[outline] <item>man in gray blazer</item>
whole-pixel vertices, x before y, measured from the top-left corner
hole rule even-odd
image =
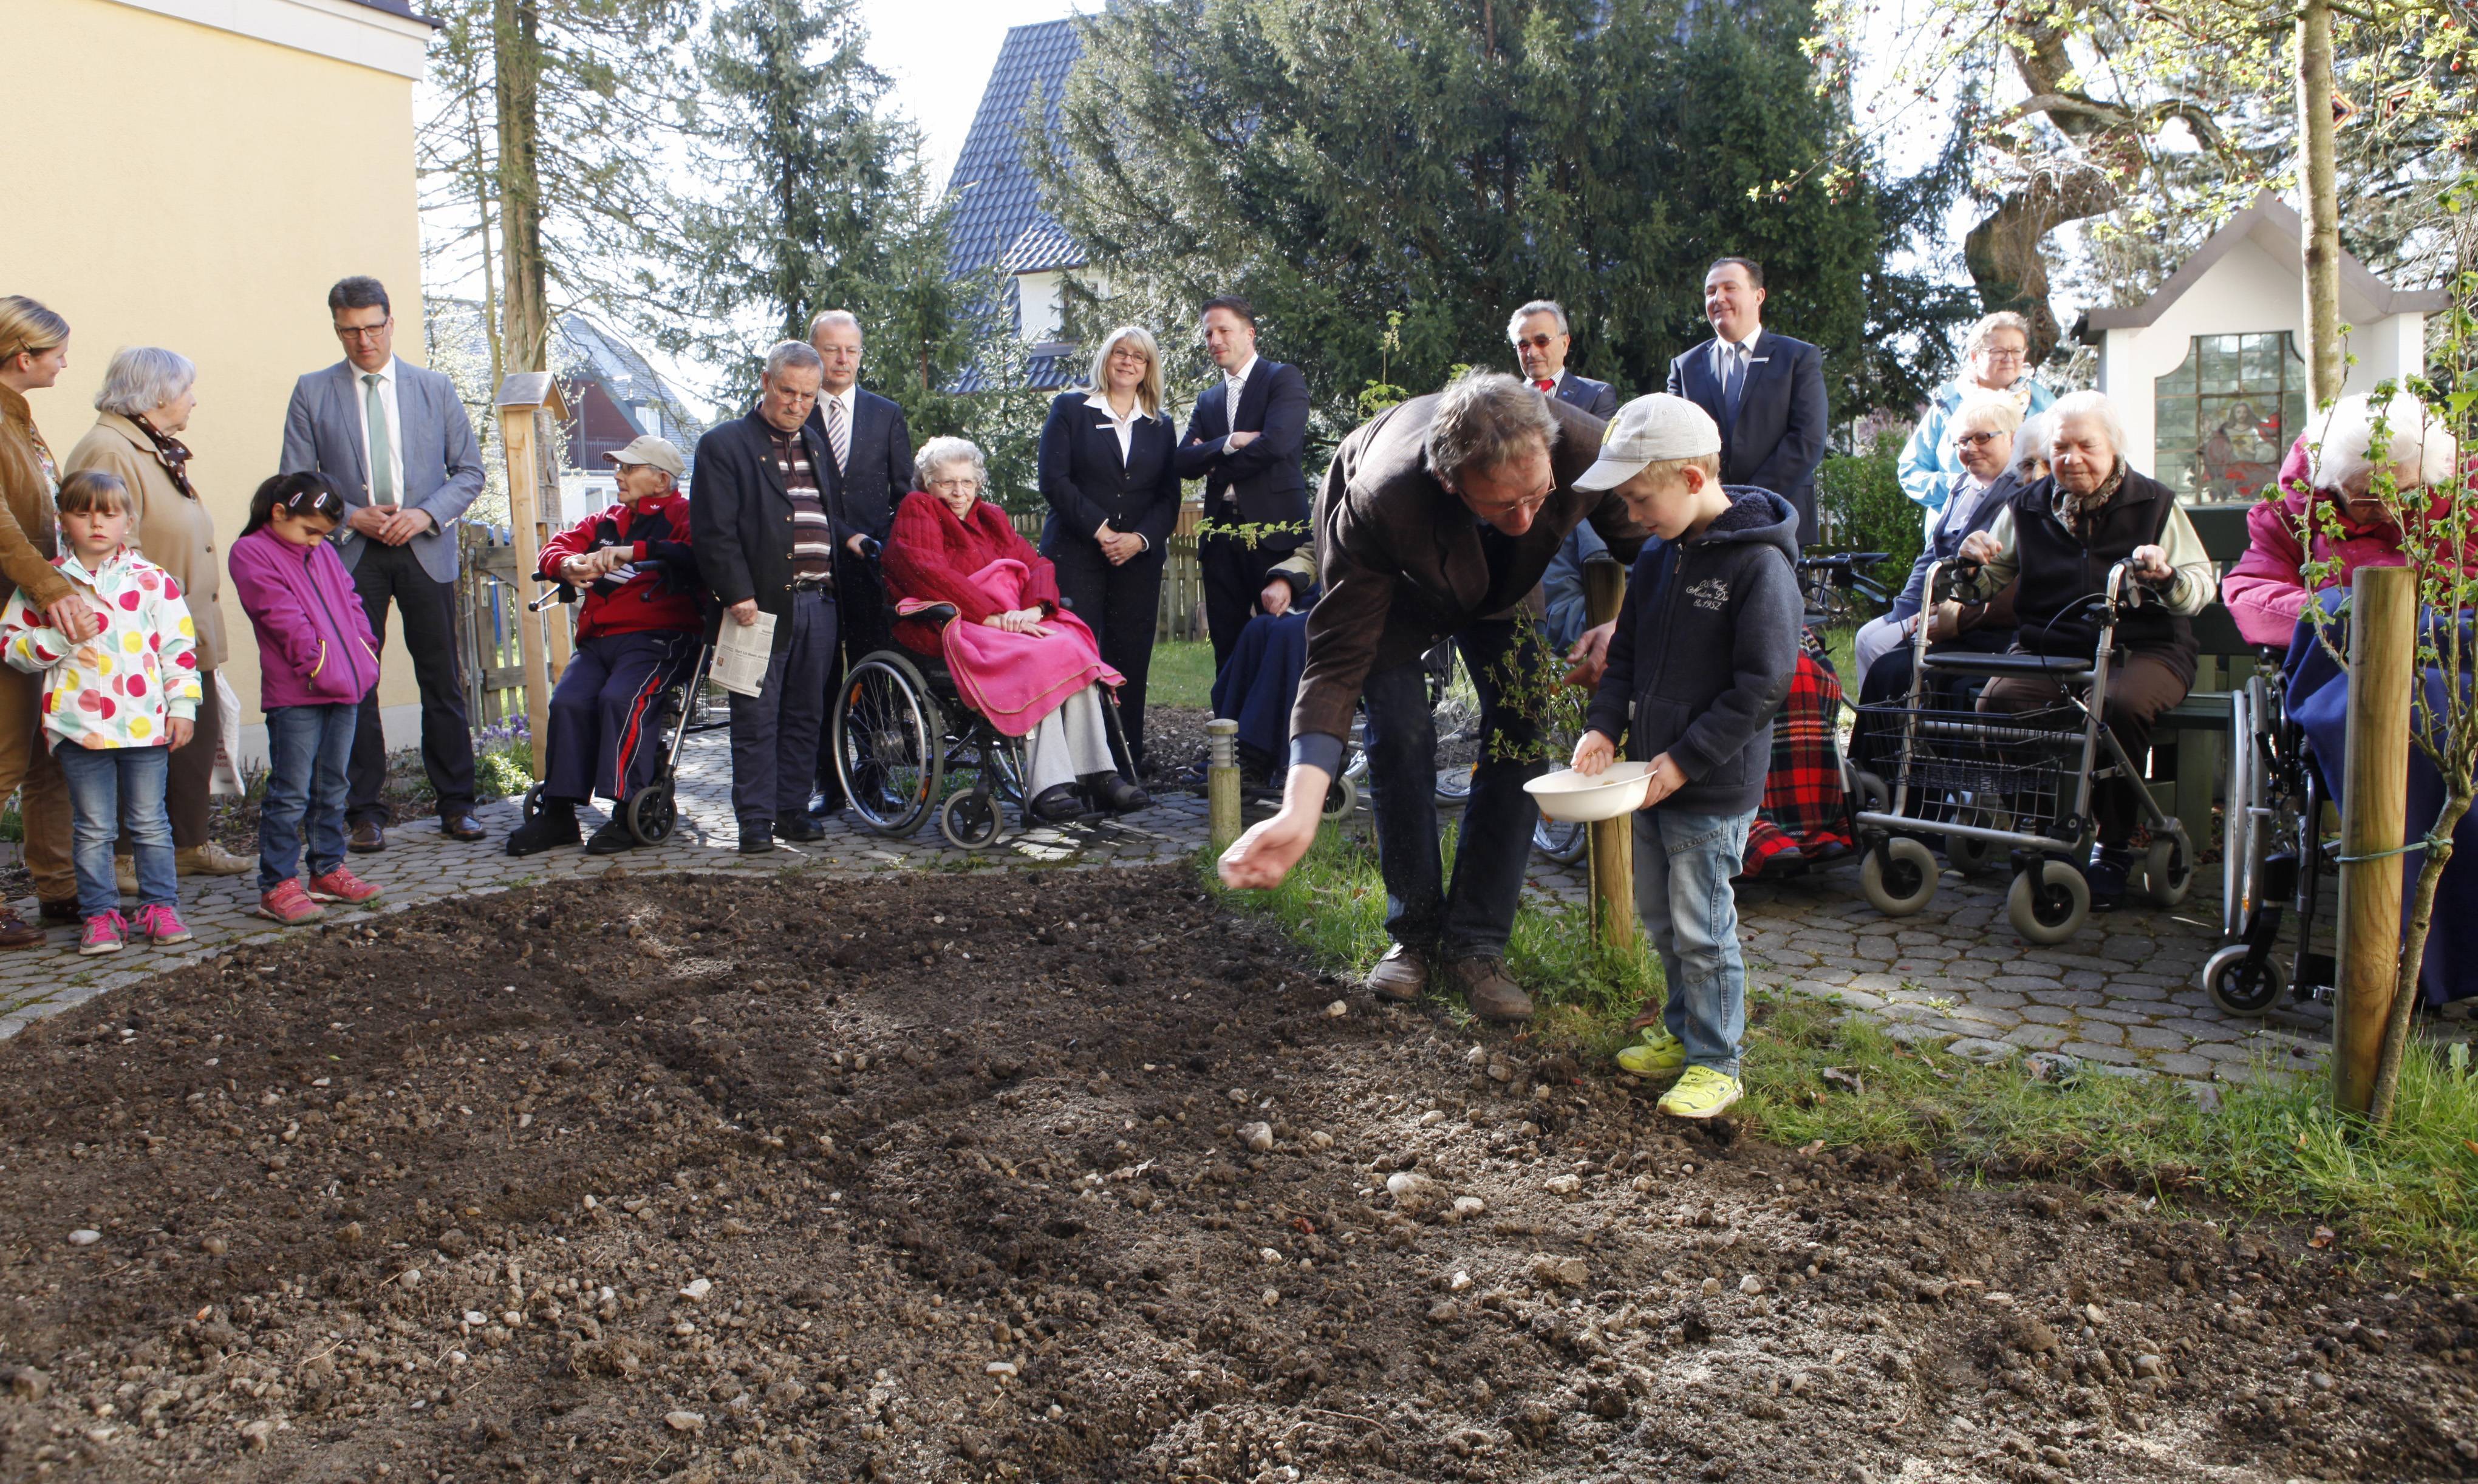
[[[336,482],[352,509],[337,536],[341,559],[353,575],[374,634],[384,646],[390,600],[399,610],[420,693],[422,758],[444,833],[461,840],[480,841],[486,833],[474,815],[474,759],[458,659],[453,596],[459,564],[455,523],[484,487],[483,464],[467,414],[447,376],[400,363],[392,354],[392,314],[384,287],[374,278],[354,275],[337,283],[327,300],[345,360],[296,382],[287,415],[279,471],[321,472]],[[386,748],[375,689],[362,703],[349,769],[349,848],[365,853],[384,849]]]

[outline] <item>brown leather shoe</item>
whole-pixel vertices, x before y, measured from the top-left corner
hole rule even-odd
[[[38,898],[38,918],[43,922],[79,924],[85,919],[75,896],[59,898]]]
[[[1416,1001],[1425,990],[1429,974],[1428,957],[1421,949],[1398,942],[1392,945],[1369,973],[1366,983],[1369,990],[1380,998],[1400,1002]]]
[[[374,853],[382,851],[387,847],[382,826],[376,821],[364,821],[351,826],[348,841],[348,850],[357,853]]]
[[[480,841],[488,832],[469,808],[459,808],[443,813],[441,817],[441,829],[451,838],[466,842]]]
[[[1462,993],[1473,1015],[1493,1022],[1530,1019],[1534,1010],[1529,997],[1507,975],[1504,959],[1493,955],[1469,957],[1448,961],[1443,968],[1450,987]]]
[[[41,927],[24,922],[12,908],[0,907],[0,949],[21,948],[41,945],[46,940],[46,933]]]

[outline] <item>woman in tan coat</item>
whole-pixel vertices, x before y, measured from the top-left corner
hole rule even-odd
[[[204,689],[191,740],[169,757],[166,801],[180,875],[234,875],[247,870],[253,863],[215,844],[211,834],[211,797],[214,764],[221,735],[217,670],[227,652],[217,598],[221,581],[213,520],[190,481],[188,450],[178,440],[195,408],[195,368],[186,357],[158,347],[125,347],[114,353],[96,397],[97,424],[70,450],[63,474],[98,469],[117,476],[136,497],[130,542],[146,560],[167,570],[181,588],[195,628],[195,656]],[[126,839],[116,864],[124,893],[135,895],[137,883]]]
[[[55,498],[59,467],[32,420],[26,391],[53,387],[65,367],[69,327],[62,317],[31,298],[0,295],[0,601],[22,588],[63,632],[82,640],[101,631],[101,623],[50,564],[56,552]],[[70,854],[72,820],[65,782],[40,739],[41,676],[0,667],[0,799],[18,792],[24,837],[23,854],[47,920],[78,921],[77,894]],[[30,947],[43,943],[43,932],[0,905],[0,948]]]

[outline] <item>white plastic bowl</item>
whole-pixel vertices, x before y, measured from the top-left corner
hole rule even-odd
[[[1651,767],[1649,762],[1615,762],[1600,774],[1588,776],[1568,768],[1534,779],[1525,785],[1545,817],[1567,822],[1590,822],[1614,818],[1641,808],[1647,796]]]

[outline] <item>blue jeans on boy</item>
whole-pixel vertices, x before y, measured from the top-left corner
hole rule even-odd
[[[1637,915],[1658,952],[1667,987],[1663,1017],[1664,1029],[1683,1042],[1687,1062],[1737,1077],[1745,1022],[1745,968],[1739,943],[1732,879],[1739,871],[1754,813],[1728,815],[1693,814],[1656,808],[1636,813],[1633,821],[1634,891]]]
[[[117,911],[119,900],[114,859],[115,842],[129,839],[142,906],[177,907],[175,850],[165,805],[169,749],[160,746],[88,748],[66,742],[53,752],[67,784],[73,812],[73,856],[80,914],[88,918]]]
[[[320,876],[341,865],[345,854],[345,814],[349,794],[348,768],[358,723],[358,708],[347,703],[275,707],[265,714],[271,765],[261,811],[259,885],[262,894],[297,876],[303,835],[306,829],[311,877]]]

